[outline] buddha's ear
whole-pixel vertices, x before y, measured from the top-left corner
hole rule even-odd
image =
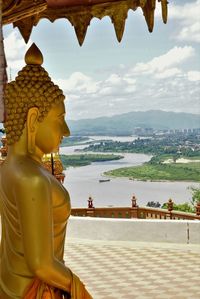
[[[30,154],[34,154],[35,150],[35,138],[38,126],[38,123],[39,111],[37,107],[33,107],[29,109],[27,116],[27,131],[28,151]]]
[[[28,130],[31,130],[29,131],[34,132],[37,128],[38,124],[39,110],[37,107],[33,107],[28,110],[27,119],[27,126]]]

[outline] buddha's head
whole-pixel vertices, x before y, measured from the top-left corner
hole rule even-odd
[[[31,133],[31,124],[37,122],[37,128],[39,125],[44,132],[44,130],[42,123],[47,122],[47,126],[50,123],[51,119],[48,122],[48,118],[53,118],[57,112],[64,115],[64,96],[62,90],[52,82],[48,74],[41,65],[43,62],[43,57],[40,51],[34,43],[27,52],[25,58],[26,65],[18,74],[15,80],[7,84],[4,100],[5,104],[5,111],[6,115],[4,124],[7,137],[7,141],[8,145],[12,145],[19,141],[28,121]],[[65,127],[63,130],[63,136],[69,135],[69,131],[65,123]],[[52,128],[47,127],[46,130],[51,130]],[[33,137],[37,139],[37,136]]]

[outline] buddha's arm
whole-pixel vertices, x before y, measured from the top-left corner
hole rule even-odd
[[[53,242],[53,230],[51,196],[51,186],[48,180],[39,176],[29,178],[22,178],[16,187],[15,193],[17,205],[19,212],[23,241],[25,258],[30,269],[37,277],[48,284],[63,290],[70,292],[71,286],[71,271],[54,257]]]

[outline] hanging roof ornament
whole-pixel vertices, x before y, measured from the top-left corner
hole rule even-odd
[[[167,0],[92,0],[3,0],[3,25],[13,23],[13,26],[18,28],[26,42],[28,42],[33,26],[36,26],[41,19],[46,18],[53,22],[58,19],[63,18],[68,19],[74,28],[80,45],[83,44],[90,21],[95,17],[101,19],[106,16],[109,16],[114,26],[116,36],[119,42],[121,41],[123,34],[128,13],[129,10],[136,10],[139,6],[142,10],[149,30],[152,33],[154,24],[154,12],[157,4],[161,5],[163,22],[167,23]]]

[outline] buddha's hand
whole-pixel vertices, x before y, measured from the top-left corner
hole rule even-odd
[[[92,297],[86,289],[84,285],[81,281],[78,276],[77,276],[73,273],[72,272],[72,276],[71,293],[71,299],[93,299]]]

